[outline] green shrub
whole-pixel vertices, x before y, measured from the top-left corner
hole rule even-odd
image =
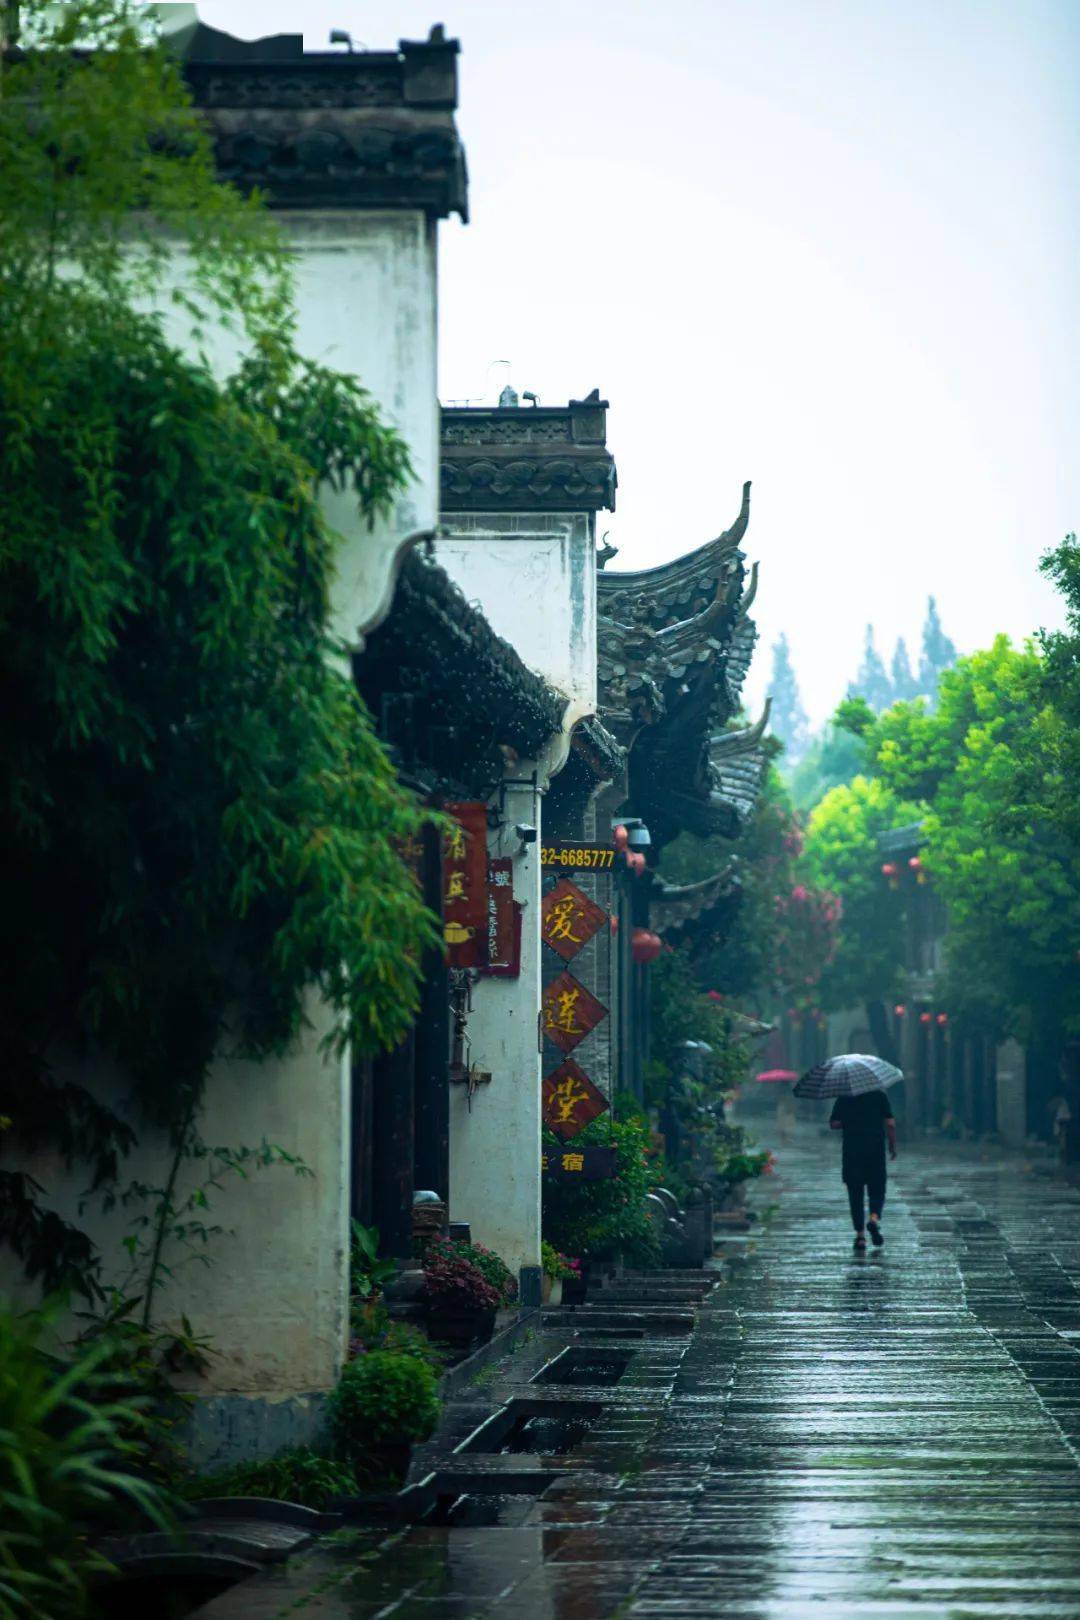
[[[640,1120],[610,1121],[604,1118],[591,1123],[574,1140],[574,1146],[614,1145],[616,1149],[616,1175],[613,1179],[588,1182],[545,1178],[543,1186],[543,1236],[552,1246],[563,1253],[595,1257],[620,1253],[635,1264],[648,1265],[658,1263],[658,1244],[643,1203],[650,1186],[647,1162],[648,1134]],[[550,1133],[545,1133],[545,1145],[553,1152],[563,1147]]]
[[[166,1529],[171,1521],[164,1494],[131,1471],[147,1421],[144,1402],[116,1398],[116,1379],[101,1369],[111,1347],[104,1340],[66,1365],[47,1357],[40,1348],[49,1315],[19,1316],[0,1306],[0,1614],[7,1620],[71,1620],[85,1613],[87,1580],[112,1568],[88,1543],[87,1534],[134,1513]]]
[[[766,1150],[753,1151],[752,1140],[742,1126],[724,1126],[718,1131],[715,1152],[715,1168],[718,1176],[731,1186],[772,1172],[774,1156]]]
[[[323,1511],[335,1497],[354,1495],[360,1487],[353,1470],[347,1463],[309,1448],[293,1448],[282,1451],[272,1458],[207,1475],[192,1476],[181,1486],[181,1494],[189,1500],[226,1496],[258,1497],[292,1502]]]
[[[427,1336],[421,1329],[409,1323],[395,1321],[390,1317],[386,1307],[372,1300],[354,1303],[351,1322],[350,1359],[371,1351],[382,1350],[415,1357],[426,1363],[438,1376],[445,1366],[445,1355]]]
[[[362,1459],[373,1447],[422,1441],[432,1433],[438,1419],[440,1408],[433,1369],[418,1357],[381,1350],[365,1353],[347,1364],[329,1402],[330,1425],[340,1454],[349,1460]]]

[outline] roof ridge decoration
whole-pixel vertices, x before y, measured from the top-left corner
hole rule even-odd
[[[623,573],[597,572],[600,715],[629,752],[629,790],[635,813],[645,816],[659,848],[683,829],[701,836],[736,836],[752,812],[764,760],[762,741],[769,716],[732,734],[720,730],[739,708],[739,696],[757,633],[749,614],[758,587],[757,565],[748,571],[739,545],[748,527],[750,483],[745,483],[737,520],[722,534],[680,558],[650,570]]]
[[[558,406],[443,406],[441,434],[441,501],[443,512],[505,511],[512,512],[615,510],[617,478],[614,459],[606,445],[606,401],[595,388],[586,398]]]
[[[659,882],[654,888],[653,892],[657,900],[667,902],[690,901],[705,895],[712,890],[728,883],[737,874],[737,864],[735,860],[729,860],[725,865],[706,877],[689,884],[672,884],[663,879],[662,873],[658,874]]]
[[[598,598],[602,609],[616,606],[614,599],[618,597],[618,612],[629,611],[633,619],[665,613],[667,622],[693,615],[685,611],[672,613],[670,608],[679,604],[690,606],[696,594],[711,587],[716,588],[724,574],[730,572],[732,561],[742,561],[738,548],[748,526],[751,482],[744,483],[740,511],[732,526],[713,539],[673,560],[645,570],[600,570],[597,577]]]
[[[757,594],[759,579],[759,562],[755,560],[751,566],[749,583],[744,592],[741,600],[737,617],[737,623],[741,624],[746,620]]]
[[[762,713],[756,722],[749,726],[717,734],[711,737],[709,743],[710,754],[714,762],[720,757],[729,758],[754,750],[762,741],[767,729],[772,707],[772,699],[770,695],[765,701]]]
[[[248,43],[202,24],[172,35],[194,105],[202,113],[213,142],[218,176],[243,190],[262,189],[271,209],[417,209],[436,219],[456,212],[467,219],[467,175],[463,148],[456,127],[458,42],[447,38],[438,24],[425,41],[402,41],[391,51],[303,52],[301,35],[275,36]]]
[[[708,945],[727,934],[741,896],[741,885],[736,864],[733,860],[705,879],[693,885],[655,887],[651,913],[653,925],[668,944]]]

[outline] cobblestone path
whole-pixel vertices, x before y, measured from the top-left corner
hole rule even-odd
[[[853,1257],[833,1142],[809,1132],[781,1149],[775,1213],[703,1306],[691,1338],[639,1340],[626,1375],[612,1389],[566,1392],[607,1403],[584,1444],[556,1460],[560,1473],[540,1499],[509,1499],[497,1525],[421,1527],[322,1553],[298,1585],[281,1576],[252,1593],[241,1610],[234,1594],[207,1609],[207,1619],[289,1620],[418,1620],[575,1620],[715,1616],[738,1620],[911,1620],[1080,1616],[1080,1192],[1005,1161],[989,1165],[943,1152],[902,1158],[890,1189],[884,1252]],[[768,1182],[758,1192],[759,1207],[774,1195]]]

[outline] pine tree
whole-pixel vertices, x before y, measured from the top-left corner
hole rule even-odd
[[[922,651],[919,667],[919,689],[932,703],[936,695],[940,675],[954,664],[958,655],[956,646],[943,631],[938,613],[935,596],[930,595],[928,599],[927,614],[922,633]]]
[[[920,687],[912,669],[905,639],[901,637],[897,641],[891,664],[892,696],[893,701],[912,699],[918,695]]]
[[[857,677],[848,690],[848,697],[862,697],[876,713],[880,713],[892,703],[894,694],[884,663],[876,646],[873,624],[867,624],[863,659]]]
[[[803,757],[809,742],[808,719],[802,704],[797,678],[792,664],[786,635],[781,635],[773,646],[773,666],[769,689],[772,702],[771,717],[771,731],[784,745],[787,764],[792,766]]]

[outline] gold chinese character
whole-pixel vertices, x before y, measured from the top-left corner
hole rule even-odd
[[[451,860],[463,860],[466,855],[466,848],[465,831],[460,823],[455,822],[447,835],[447,854]]]
[[[548,1004],[546,1011],[547,1028],[569,1034],[585,1034],[575,1023],[576,1006],[580,993],[580,987],[559,992],[557,1009]]]
[[[573,1122],[575,1109],[580,1102],[588,1101],[588,1091],[584,1088],[578,1088],[578,1083],[572,1074],[567,1074],[555,1087],[552,1096],[552,1101],[556,1115],[555,1123],[559,1124]]]
[[[450,873],[446,896],[446,900],[467,899],[464,883],[464,874],[458,870]]]
[[[573,1153],[571,1152],[562,1154],[562,1168],[564,1172],[582,1172],[584,1167],[584,1155],[581,1153]]]
[[[574,943],[585,943],[572,932],[575,914],[574,896],[567,894],[551,908],[548,918],[548,936],[550,940],[562,940]]]
[[[547,1171],[549,1167],[549,1155],[545,1152],[541,1157],[541,1171]]]

